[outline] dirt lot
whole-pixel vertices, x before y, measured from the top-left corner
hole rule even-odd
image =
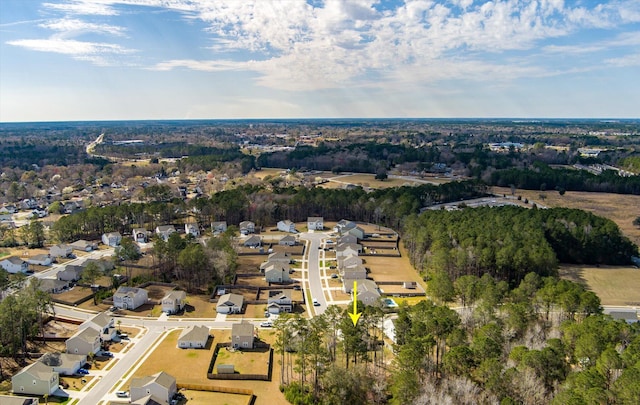
[[[540,191],[524,190],[516,189],[516,195],[520,195],[524,198],[535,201],[549,207],[564,207],[581,209],[592,212],[597,215],[610,219],[618,225],[624,234],[632,240],[635,244],[640,245],[640,228],[634,227],[631,222],[640,215],[640,196],[634,195],[625,195],[605,193],[579,192],[567,191],[563,197],[557,191],[549,191],[542,193]],[[497,194],[501,195],[503,194],[510,195],[512,191],[508,188],[493,187],[493,191]],[[546,198],[543,203],[540,198],[540,194],[545,194]]]
[[[93,293],[91,289],[86,287],[75,286],[69,290],[59,294],[52,295],[53,299],[64,301],[70,303],[76,302],[76,301],[81,299],[92,295]],[[93,299],[88,301],[93,305]]]
[[[265,287],[270,284],[265,280],[265,276],[258,273],[256,275],[248,276],[238,276],[236,283],[239,285],[247,285]]]
[[[581,283],[598,295],[601,300],[602,305],[625,305],[640,306],[640,270],[632,267],[625,267],[603,266],[598,267],[566,265],[562,265],[559,270],[560,277]]]
[[[399,293],[422,293],[423,296],[425,291],[420,288],[412,289],[408,289],[404,287],[401,285],[379,285],[379,288],[385,293],[383,294],[391,295]]]
[[[253,255],[249,256],[238,256],[238,267],[236,272],[239,274],[255,273],[260,274],[259,267],[260,269],[260,264],[266,260],[266,256],[262,255]]]
[[[161,301],[164,296],[169,292],[175,289],[173,288],[175,287],[165,286],[155,285],[151,285],[145,288],[147,291],[149,300],[160,301]]]
[[[50,320],[45,326],[45,336],[62,337],[70,337],[75,334],[78,329],[78,325],[60,320]]]

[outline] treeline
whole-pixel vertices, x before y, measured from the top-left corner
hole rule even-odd
[[[135,203],[101,207],[95,207],[60,218],[53,226],[53,234],[56,240],[63,242],[81,239],[99,239],[104,232],[118,231],[122,234],[131,234],[132,229],[139,227],[153,229],[158,225],[181,223],[188,216],[194,216],[199,225],[206,228],[214,221],[226,221],[230,225],[236,225],[245,220],[253,221],[259,226],[274,226],[279,220],[287,219],[297,222],[306,221],[308,216],[322,216],[328,221],[335,221],[345,218],[353,220],[378,223],[398,229],[406,216],[419,212],[420,208],[434,203],[455,201],[486,195],[486,186],[480,181],[463,181],[443,184],[438,186],[426,184],[418,186],[383,189],[367,193],[361,187],[352,190],[294,187],[271,189],[261,186],[244,186],[216,193],[209,197],[195,198],[186,203],[179,198],[164,202]]]
[[[486,274],[482,277],[466,276],[469,280],[456,286],[456,292],[467,296],[466,307],[458,313],[448,308],[425,301],[413,306],[401,305],[395,325],[397,343],[394,348],[396,354],[391,382],[392,404],[466,404],[489,403],[512,404],[578,404],[584,403],[637,404],[640,393],[640,327],[602,315],[598,296],[577,284],[551,277],[543,278],[529,272],[516,288],[510,290]]]
[[[424,274],[436,275],[442,272],[451,281],[463,275],[481,275],[487,273],[498,279],[517,284],[529,271],[542,275],[553,275],[558,262],[594,264],[626,264],[630,262],[630,256],[638,254],[637,247],[622,235],[616,224],[611,221],[581,210],[558,208],[544,210],[506,206],[471,208],[453,211],[429,210],[418,216],[412,216],[407,219],[402,232],[412,265]],[[443,281],[436,277],[436,283]]]
[[[489,177],[490,185],[505,187],[513,185],[517,188],[533,190],[556,190],[602,192],[640,195],[640,176],[623,177],[618,175],[615,171],[607,170],[598,176],[587,171],[562,168],[552,168],[545,164],[536,162],[531,169],[510,168],[493,172]]]
[[[68,166],[76,164],[91,164],[102,167],[109,163],[107,160],[89,157],[86,153],[83,145],[62,145],[49,142],[15,142],[5,141],[0,144],[0,167],[5,167],[18,168],[22,170],[34,170],[33,164],[43,167],[47,165],[60,166]]]
[[[257,161],[258,167],[267,167],[290,168],[340,172],[344,171],[368,173],[375,173],[380,169],[388,169],[398,164],[409,162],[416,162],[428,167],[439,161],[440,153],[437,147],[416,147],[408,145],[369,142],[349,144],[337,143],[320,143],[317,147],[305,146],[298,146],[292,151],[283,151],[261,154]]]

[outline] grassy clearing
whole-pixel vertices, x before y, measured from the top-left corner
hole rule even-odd
[[[366,256],[364,258],[366,267],[370,269],[368,276],[376,281],[416,281],[420,278],[417,272],[416,272],[406,256],[398,257]]]
[[[217,366],[220,364],[233,364],[236,372],[242,374],[267,374],[269,366],[268,362],[269,358],[269,352],[266,348],[264,351],[242,351],[240,350],[232,352],[223,348],[218,352],[218,356],[214,365],[214,373],[217,373]]]
[[[559,270],[560,277],[583,284],[590,290],[597,294],[603,305],[629,305],[636,306],[640,305],[640,269],[629,267],[599,266],[601,267],[569,265],[562,265]]]

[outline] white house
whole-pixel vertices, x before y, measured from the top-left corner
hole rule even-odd
[[[107,233],[103,234],[101,239],[103,244],[107,245],[108,246],[115,247],[119,246],[120,243],[122,239],[122,235],[118,232],[109,232],[111,233]]]
[[[87,328],[78,330],[73,336],[66,340],[66,352],[72,354],[76,354],[89,355],[89,353],[97,353],[101,347],[101,338],[100,340],[101,333],[97,330],[89,327]]]
[[[250,234],[255,233],[255,223],[254,223],[250,221],[243,221],[239,223],[240,232],[242,235],[246,235]]]
[[[155,232],[157,234],[166,242],[169,238],[171,234],[176,232],[176,228],[172,225],[162,225],[156,227]]]
[[[135,309],[144,304],[148,301],[148,294],[146,290],[141,288],[122,286],[121,285],[113,296],[113,302],[115,307],[123,309],[127,309],[131,310]]]
[[[225,221],[216,221],[211,223],[212,232],[215,233],[221,233],[226,231],[227,229],[227,222]]]
[[[65,258],[71,255],[73,251],[73,249],[70,245],[64,244],[59,244],[51,247],[49,251],[50,256],[53,258],[61,257]]]
[[[171,291],[162,298],[162,312],[169,314],[174,314],[183,310],[186,304],[186,291]]]
[[[295,233],[296,232],[295,227],[295,223],[287,219],[288,220],[282,220],[277,223],[277,229],[280,231],[284,232]]]
[[[200,232],[199,227],[197,223],[185,223],[185,234],[188,235],[192,235],[196,237],[200,236]]]
[[[60,375],[74,375],[78,370],[80,368],[87,363],[87,356],[82,354],[56,353],[46,353],[37,360],[40,362],[52,368],[52,370],[56,372]]]
[[[292,291],[287,289],[288,290],[276,291],[269,291],[269,294],[267,308],[268,312],[274,314],[278,314],[282,312],[292,312],[293,308],[292,295]]]
[[[44,266],[48,266],[52,264],[52,259],[50,255],[48,254],[37,254],[26,259],[26,262],[29,264]]]
[[[265,276],[265,280],[269,283],[286,283],[291,281],[290,275],[290,268],[288,264],[275,262],[277,263],[272,263],[264,269]]]
[[[148,241],[148,232],[146,229],[142,228],[134,228],[132,232],[133,240],[138,243],[147,243]]]
[[[78,330],[82,329],[91,328],[99,332],[102,341],[112,341],[116,337],[117,333],[114,323],[113,317],[109,316],[105,312],[101,312],[90,318],[78,326]]]
[[[162,371],[151,376],[132,378],[130,385],[130,396],[132,403],[147,396],[151,396],[161,400],[164,404],[169,403],[177,391],[176,383],[176,379],[172,376],[165,372]]]
[[[308,230],[323,230],[324,228],[324,222],[323,217],[308,217],[307,222],[307,226]]]
[[[25,367],[12,377],[12,391],[17,394],[44,395],[52,395],[59,387],[59,374],[51,369],[53,368],[37,361]]]
[[[20,273],[27,273],[29,269],[28,267],[28,263],[19,258],[20,257],[11,256],[0,261],[0,266],[9,273],[13,274]]]
[[[209,338],[209,328],[203,325],[199,325],[197,326],[191,326],[183,330],[180,335],[178,339],[178,348],[205,348]]]
[[[222,314],[227,314],[240,313],[242,312],[244,296],[237,294],[229,293],[221,296],[218,300],[216,307],[216,312]]]

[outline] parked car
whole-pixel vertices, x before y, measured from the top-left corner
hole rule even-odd
[[[101,352],[101,355],[107,357],[113,357],[113,353],[112,353],[108,351],[105,351]]]
[[[127,398],[128,396],[128,392],[126,391],[116,391],[116,396],[120,398]]]
[[[313,302],[313,306],[320,306],[320,304],[317,299],[314,298],[312,301]]]
[[[272,327],[273,325],[274,324],[270,321],[263,321],[265,322],[261,322],[260,325],[262,327]]]
[[[294,285],[293,288],[293,290],[299,291],[301,290],[301,286],[299,285]]]
[[[332,280],[333,279],[337,279],[339,277],[338,275],[334,273],[334,274],[331,275]]]
[[[77,370],[78,374],[86,375],[90,373],[89,372],[87,369],[81,368]]]

